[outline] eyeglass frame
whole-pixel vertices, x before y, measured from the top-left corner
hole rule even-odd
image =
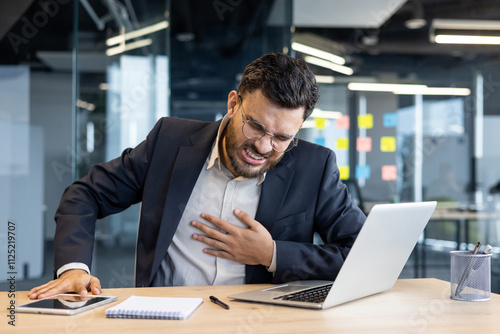
[[[243,107],[243,100],[242,96],[238,94],[239,101],[242,112],[241,114],[242,118],[242,127],[241,129],[244,136],[248,139],[254,141],[260,140],[267,135],[271,136],[270,142],[272,149],[279,153],[284,153],[288,152],[298,145],[298,136],[301,128],[299,128],[295,135],[291,138],[287,148],[283,151],[276,149],[273,144],[273,140],[277,135],[274,134],[267,131],[267,129],[264,125],[257,121],[246,118],[246,114]],[[262,133],[261,137],[255,138],[251,138],[246,135],[244,130],[245,124],[249,123],[252,122],[256,123],[262,127]],[[250,123],[249,126],[253,126]]]

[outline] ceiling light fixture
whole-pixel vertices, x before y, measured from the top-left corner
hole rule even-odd
[[[344,65],[346,62],[344,58],[335,54],[318,49],[299,43],[293,41],[292,45],[292,49],[300,52],[314,56],[318,58],[324,59],[332,62],[339,65]]]
[[[453,96],[467,96],[471,94],[470,89],[466,88],[444,87],[428,87],[427,85],[413,84],[403,84],[381,83],[362,83],[352,82],[348,84],[348,89],[354,91],[386,92],[387,92],[399,95],[430,95]]]
[[[394,94],[401,95],[414,95],[418,94],[423,95],[430,95],[453,96],[468,96],[471,94],[471,90],[467,88],[442,87],[426,87],[425,89],[419,90],[417,89],[414,93],[409,93],[406,91],[402,92],[395,89]]]
[[[304,59],[306,62],[322,67],[347,75],[352,75],[354,71],[353,70],[353,69],[349,67],[336,64],[329,61],[328,61],[314,57],[308,56],[307,55]]]
[[[336,111],[328,111],[322,110],[318,108],[315,108],[313,112],[310,116],[310,117],[317,118],[336,119],[338,119],[342,117],[342,112]]]
[[[429,38],[431,42],[442,44],[470,44],[493,45],[500,45],[500,21],[486,20],[468,20],[446,19],[434,19],[429,30]]]
[[[436,35],[434,39],[435,43],[442,44],[471,44],[492,45],[500,45],[500,36],[484,36],[462,35],[447,35],[441,34],[443,35]]]
[[[137,41],[126,44],[123,43],[116,47],[110,48],[106,50],[106,54],[107,56],[111,56],[115,55],[131,50],[147,46],[152,44],[152,39],[143,39],[138,41]]]
[[[424,13],[424,9],[422,4],[421,1],[417,0],[409,0],[408,5],[411,9],[411,18],[410,18],[404,22],[406,28],[414,30],[423,28],[428,23],[425,19]]]
[[[159,31],[168,28],[169,22],[165,20],[155,24],[126,33],[121,34],[107,39],[106,41],[106,45],[111,46],[117,44],[122,43],[127,40],[139,37]]]
[[[316,81],[318,83],[333,83],[335,82],[335,78],[333,76],[321,75],[315,75]]]
[[[392,93],[396,91],[401,92],[405,92],[412,93],[417,90],[421,90],[428,87],[426,85],[410,84],[403,84],[381,83],[368,83],[352,82],[348,84],[348,89],[354,91],[361,91],[384,92],[390,92]]]

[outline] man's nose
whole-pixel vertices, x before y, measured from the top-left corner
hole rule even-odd
[[[272,153],[273,148],[272,145],[272,137],[268,133],[261,138],[257,140],[255,140],[254,144],[256,149],[259,154],[264,155]]]

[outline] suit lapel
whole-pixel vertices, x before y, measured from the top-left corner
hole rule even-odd
[[[194,135],[190,139],[192,146],[188,146],[180,147],[173,169],[170,183],[167,194],[154,257],[151,274],[150,281],[152,280],[161,262],[165,255],[173,237],[197,180],[200,172],[210,152],[218,130],[220,122],[211,124]]]
[[[293,178],[294,172],[292,169],[286,166],[287,162],[293,158],[290,151],[282,159],[277,166],[268,172],[262,186],[262,191],[255,219],[260,223],[271,233],[278,214],[280,211]],[[246,283],[260,283],[269,282],[270,273],[262,266],[254,266],[246,265]]]

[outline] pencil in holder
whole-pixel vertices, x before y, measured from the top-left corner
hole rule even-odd
[[[450,251],[451,259],[450,271],[451,293],[451,298],[456,300],[469,301],[486,301],[491,299],[491,258],[492,254],[473,254],[469,251]]]

